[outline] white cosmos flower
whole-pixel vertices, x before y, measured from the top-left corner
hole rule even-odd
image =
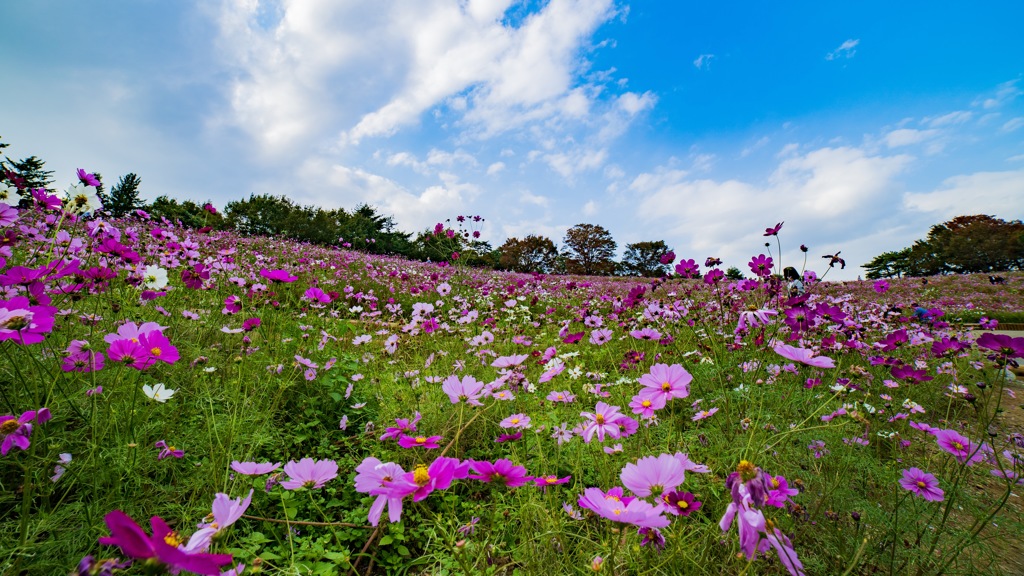
[[[68,212],[79,215],[90,213],[102,207],[102,204],[98,196],[96,188],[78,183],[72,185],[68,188],[64,202],[64,207]]]
[[[144,278],[144,283],[145,287],[154,290],[160,290],[168,285],[168,272],[163,268],[158,266],[150,265],[146,267]]]
[[[144,385],[143,390],[146,396],[162,404],[172,397],[176,390],[166,389],[163,383],[158,383],[154,386]]]

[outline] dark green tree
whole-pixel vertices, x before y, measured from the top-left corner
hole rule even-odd
[[[135,173],[128,173],[120,178],[116,185],[112,188],[105,206],[107,211],[111,213],[114,217],[122,217],[128,215],[144,206],[144,202],[140,199],[139,187],[141,180]]]
[[[508,238],[498,250],[499,254],[499,265],[502,269],[520,272],[534,272],[548,274],[554,272],[559,256],[559,252],[551,239],[543,236],[533,235],[528,235],[524,239]]]
[[[623,258],[619,265],[618,274],[625,276],[635,276],[652,278],[665,276],[669,269],[667,265],[660,262],[660,258],[670,250],[663,240],[657,241],[649,241],[627,244]]]
[[[744,275],[742,271],[738,267],[732,266],[727,269],[725,273],[725,277],[730,280],[740,280],[744,279]]]
[[[876,257],[862,267],[866,269],[866,278],[874,280],[884,278],[901,277],[908,274],[910,263],[912,248],[908,247],[898,251],[894,251],[886,252]]]
[[[587,224],[578,224],[567,231],[563,242],[567,273],[572,274],[599,275],[611,275],[615,270],[616,265],[613,259],[617,245],[609,231],[599,225]]]
[[[215,229],[222,229],[229,227],[220,213],[214,214],[207,210],[201,205],[191,200],[180,201],[161,194],[149,205],[142,208],[154,218],[164,218],[173,223],[179,223],[183,226],[190,228],[201,228],[209,226]]]
[[[11,171],[24,182],[24,186],[19,188],[18,192],[21,198],[21,205],[32,205],[31,190],[41,188],[53,192],[52,185],[54,180],[52,171],[44,169],[45,162],[34,155],[19,161],[13,161],[8,158],[5,169]]]

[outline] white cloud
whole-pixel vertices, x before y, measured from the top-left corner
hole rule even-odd
[[[1024,117],[1016,117],[1003,124],[1001,130],[1004,132],[1012,132],[1024,126]]]
[[[505,170],[506,166],[504,162],[499,161],[493,163],[489,165],[486,171],[487,175],[494,176],[500,173]]]
[[[706,70],[710,68],[711,62],[715,55],[713,54],[701,54],[693,61],[693,65],[698,69]]]
[[[596,214],[598,210],[598,207],[595,201],[590,200],[584,204],[581,210],[582,214],[587,217],[590,217]]]
[[[574,177],[581,173],[595,170],[601,167],[607,159],[608,153],[606,149],[593,149],[577,148],[567,152],[562,152],[551,154],[546,154],[542,157],[552,169],[568,181],[573,181]]]
[[[969,111],[955,111],[938,117],[925,119],[929,126],[934,128],[960,124],[968,121],[973,117],[973,113]]]
[[[842,43],[839,47],[826,55],[826,60],[832,60],[844,58],[852,58],[856,52],[855,48],[859,45],[860,39],[848,39]]]
[[[884,140],[888,148],[893,148],[917,144],[934,137],[939,134],[939,130],[934,129],[924,130],[901,128],[888,133],[884,136]]]
[[[280,0],[280,20],[268,26],[260,22],[260,3],[253,0],[226,0],[218,17],[223,51],[236,73],[231,88],[231,106],[236,125],[254,138],[267,153],[278,153],[303,140],[341,134],[341,145],[356,144],[365,138],[391,135],[402,128],[418,123],[429,109],[457,115],[454,123],[470,133],[485,137],[533,123],[584,120],[605,97],[597,84],[580,83],[579,75],[588,66],[582,56],[595,29],[617,15],[613,0],[552,0],[514,25],[502,19],[512,0],[421,0],[413,2],[381,0],[371,3],[339,3],[332,0]],[[653,105],[653,95],[634,95],[612,102],[632,114]]]
[[[1001,84],[989,95],[977,98],[973,103],[974,106],[979,106],[986,110],[990,110],[1001,107],[1015,99],[1021,94],[1021,90],[1017,86],[1018,80],[1012,80]]]
[[[301,203],[311,200],[327,208],[339,207],[350,208],[360,203],[367,203],[375,206],[384,214],[394,215],[401,229],[411,231],[423,229],[462,211],[479,196],[480,191],[475,185],[463,182],[454,174],[442,171],[438,176],[440,182],[416,193],[388,178],[362,169],[345,166],[323,158],[312,158],[303,163],[298,173],[303,189],[314,190],[307,198],[301,196],[294,198]]]
[[[940,221],[959,215],[980,214],[988,214],[1007,219],[1014,219],[1024,217],[1024,205],[1021,201],[1024,188],[1024,170],[994,172],[979,172],[947,178],[937,190],[921,193],[909,193],[904,196],[904,205],[910,209],[928,212]]]
[[[539,207],[546,208],[550,205],[550,198],[540,195],[536,195],[528,191],[524,190],[519,192],[519,199],[521,203],[534,205]]]
[[[664,168],[638,175],[628,187],[635,205],[637,218],[660,230],[677,245],[686,246],[691,257],[714,255],[735,260],[764,250],[761,230],[783,220],[792,249],[802,243],[820,246],[824,251],[826,242],[854,241],[874,229],[898,207],[899,197],[892,194],[898,176],[912,159],[904,155],[883,156],[870,154],[863,149],[848,147],[825,147],[802,154],[793,153],[781,159],[773,171],[762,181],[694,179],[685,171]]]

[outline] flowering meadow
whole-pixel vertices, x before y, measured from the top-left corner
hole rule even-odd
[[[125,219],[103,219],[86,172],[62,199],[37,190],[32,207],[0,206],[0,573],[7,574],[652,574],[940,574],[1011,573],[1024,568],[1013,542],[1022,532],[1019,496],[1024,468],[1019,385],[1010,372],[1024,356],[1024,339],[978,329],[1024,313],[1024,276],[1007,274],[1005,286],[991,287],[980,276],[829,283],[829,261],[803,271],[804,294],[788,292],[778,255],[787,230],[780,224],[765,230],[768,248],[751,255],[747,280],[728,281],[715,257],[664,254],[676,273],[661,279],[542,276],[469,269],[455,260],[425,263],[220,231],[186,229],[139,212]]]

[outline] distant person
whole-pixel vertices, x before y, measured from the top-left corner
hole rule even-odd
[[[989,278],[990,284],[995,285],[1005,285],[1005,280],[1003,277],[990,275]]]
[[[803,295],[805,291],[804,283],[803,283],[797,270],[793,267],[786,267],[783,271],[784,278],[789,281],[787,288],[790,297],[795,297]]]

